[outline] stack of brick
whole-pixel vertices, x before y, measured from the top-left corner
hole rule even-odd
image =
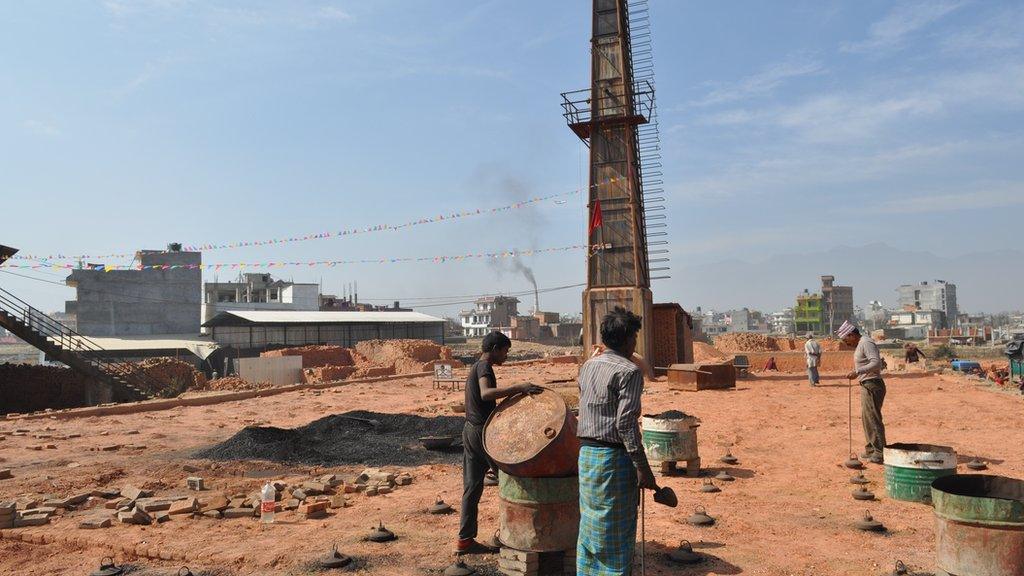
[[[498,562],[499,571],[506,576],[540,576],[550,574],[576,574],[576,553],[575,549],[565,551],[547,552],[539,552],[521,551],[506,547],[501,547]]]

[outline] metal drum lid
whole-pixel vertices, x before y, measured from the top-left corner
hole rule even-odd
[[[575,430],[563,430],[569,414],[568,407],[562,396],[553,391],[545,389],[540,393],[518,395],[504,401],[492,414],[487,423],[484,432],[484,443],[486,452],[497,463],[514,465],[529,461],[537,456],[561,434],[568,433],[575,435]]]
[[[884,461],[886,466],[893,466],[901,468],[928,469],[955,469],[957,465],[957,454],[951,447],[938,445],[911,443],[896,443],[885,446],[883,453]]]

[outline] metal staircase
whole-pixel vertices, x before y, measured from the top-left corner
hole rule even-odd
[[[3,289],[0,289],[0,325],[29,344],[44,352],[49,357],[98,382],[111,385],[114,401],[132,401],[151,398],[143,389],[155,390],[159,389],[129,362],[119,362],[106,360],[101,357],[105,350],[87,337],[78,333]]]

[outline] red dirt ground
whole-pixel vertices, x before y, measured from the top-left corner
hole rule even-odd
[[[717,459],[729,449],[741,462],[729,468],[738,479],[718,494],[699,494],[700,479],[672,477],[660,481],[676,490],[681,504],[676,510],[659,507],[647,499],[647,574],[864,575],[890,570],[897,558],[916,568],[934,570],[933,516],[930,507],[886,499],[880,466],[870,466],[866,472],[880,501],[864,503],[851,499],[850,472],[839,464],[847,458],[847,381],[835,373],[824,376],[822,388],[810,389],[801,374],[756,375],[729,391],[670,392],[664,382],[650,382],[643,402],[645,412],[679,409],[702,418],[698,445],[706,468],[718,471]],[[276,524],[264,527],[253,520],[177,519],[147,527],[120,525],[93,531],[77,529],[76,512],[42,527],[0,531],[0,574],[88,574],[108,555],[173,574],[182,565],[234,575],[307,574],[305,565],[336,542],[343,551],[367,560],[359,574],[411,575],[440,570],[449,563],[459,516],[429,516],[422,511],[439,495],[457,507],[462,487],[459,466],[430,465],[406,469],[415,477],[414,483],[383,496],[352,495],[352,505],[321,520],[305,520],[290,512],[280,514]],[[13,469],[14,478],[0,481],[0,501],[29,493],[66,495],[85,489],[130,484],[156,490],[158,495],[182,491],[185,477],[200,474],[214,490],[250,492],[263,481],[241,477],[244,472],[270,469],[290,482],[329,472],[358,473],[362,466],[313,469],[255,462],[215,463],[190,459],[192,450],[228,439],[244,425],[262,422],[281,427],[296,427],[329,414],[358,409],[424,414],[451,414],[450,405],[459,401],[463,393],[433,390],[430,377],[350,384],[320,391],[291,392],[268,398],[148,413],[63,420],[0,420],[0,431],[9,433],[18,428],[58,435],[81,433],[80,439],[52,440],[57,449],[30,452],[25,446],[41,442],[31,435],[0,438],[0,466]],[[1018,438],[1024,423],[1021,397],[996,392],[965,378],[914,372],[890,375],[885,410],[889,440],[953,445],[964,462],[976,456],[993,461],[992,474],[1024,477],[1024,445]],[[497,368],[500,385],[528,381],[539,383],[576,376],[576,365],[533,363]],[[664,552],[684,540],[709,543],[716,562],[685,571],[666,562]],[[399,535],[398,542],[376,546],[359,540],[378,518]],[[866,508],[890,528],[888,536],[856,532],[851,524]],[[497,491],[487,489],[481,507],[481,536],[496,529]],[[683,522],[698,504],[719,520],[713,528],[697,529]],[[186,562],[138,559],[132,549],[147,553],[188,554]],[[145,448],[107,452],[90,450],[106,444],[145,444]],[[40,545],[12,540],[24,534],[35,535]],[[862,444],[858,421],[854,421],[854,449]],[[472,557],[470,564],[495,563],[495,558]],[[184,471],[186,463],[203,468],[198,474]]]

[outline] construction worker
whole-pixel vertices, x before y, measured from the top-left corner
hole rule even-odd
[[[600,333],[605,350],[584,363],[579,372],[580,401],[577,433],[581,442],[579,458],[579,489],[580,521],[577,548],[576,576],[609,576],[630,574],[636,537],[638,489],[656,489],[656,482],[642,446],[638,421],[644,384],[643,369],[632,362],[642,318],[618,306],[601,320]]]
[[[904,345],[905,361],[909,364],[915,364],[921,359],[927,360],[927,358],[919,348],[913,343],[909,342]]]
[[[499,550],[490,545],[477,542],[478,524],[478,507],[484,487],[485,476],[493,465],[483,446],[484,423],[496,407],[496,400],[521,393],[532,393],[540,390],[537,386],[527,383],[498,389],[493,366],[499,366],[506,361],[511,345],[511,340],[501,332],[494,331],[483,338],[482,353],[478,361],[471,366],[465,387],[465,421],[462,438],[464,450],[463,463],[463,491],[459,534],[456,549],[457,554],[472,554],[495,553]]]
[[[806,359],[808,376],[811,387],[816,386],[820,383],[819,368],[822,352],[821,346],[814,338],[812,332],[806,332],[806,340],[804,348]]]
[[[837,335],[846,345],[855,347],[854,358],[854,369],[846,375],[849,380],[858,379],[861,387],[861,419],[866,442],[865,451],[861,456],[876,464],[883,464],[883,450],[886,444],[884,424],[881,411],[886,393],[886,385],[880,374],[886,367],[877,346],[871,339],[862,337],[858,328],[847,320],[837,331]]]

